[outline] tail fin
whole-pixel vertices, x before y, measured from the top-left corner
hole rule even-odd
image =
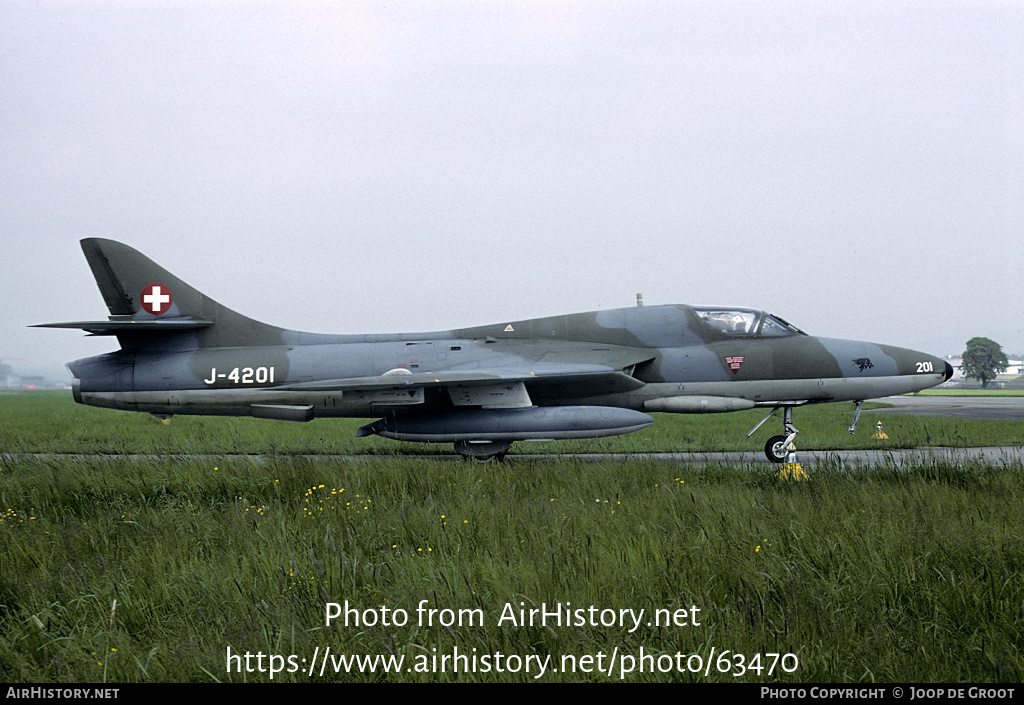
[[[123,347],[142,345],[154,335],[178,334],[184,332],[194,333],[200,347],[250,346],[280,344],[283,330],[248,318],[220,304],[186,283],[133,248],[113,240],[90,238],[81,240],[81,246],[111,315],[110,320],[44,324],[39,327],[79,328],[98,335],[117,335]]]
[[[204,301],[206,297],[133,248],[112,240],[90,238],[81,240],[82,248],[111,316],[129,316],[137,320],[178,318],[185,317],[207,318],[215,311]]]

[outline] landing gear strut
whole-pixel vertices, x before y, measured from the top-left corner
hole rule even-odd
[[[865,401],[861,400],[856,402],[856,404],[853,421],[852,425],[848,429],[849,433],[854,436],[858,423],[864,403]]]
[[[750,437],[781,408],[784,408],[784,428],[787,435],[779,435],[771,437],[765,445],[765,454],[770,461],[776,463],[784,463],[789,449],[799,431],[793,425],[792,417],[793,407],[785,407],[776,407],[753,428],[746,436]]]
[[[501,462],[512,445],[512,441],[483,441],[477,442],[460,440],[454,443],[454,451],[465,459],[470,459],[483,462],[494,460]]]

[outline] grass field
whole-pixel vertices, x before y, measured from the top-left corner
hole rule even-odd
[[[240,419],[178,419],[165,427],[150,417],[75,406],[66,395],[0,395],[0,453],[109,453],[111,457],[34,457],[3,461],[0,479],[0,682],[270,681],[309,681],[504,682],[536,681],[1018,682],[1024,674],[1024,478],[1019,467],[996,469],[970,463],[853,470],[832,464],[812,467],[807,482],[779,481],[776,466],[682,466],[643,460],[603,463],[535,456],[502,464],[473,464],[389,453],[418,447],[351,437],[357,421],[296,424]],[[730,443],[763,444],[764,429],[751,440],[742,438],[754,421],[739,414],[704,417],[663,417],[642,435],[583,444],[574,448],[720,449]],[[1021,425],[886,417],[887,434],[908,444],[994,445],[1015,442]],[[803,435],[817,447],[848,437],[849,408],[836,405],[796,414]],[[569,611],[570,622],[519,625],[519,610]],[[296,457],[302,453],[367,453],[381,458],[328,461]],[[354,611],[325,625],[327,605],[347,603]],[[127,459],[128,453],[194,453],[190,458]],[[224,454],[250,452],[268,457],[225,459]],[[377,659],[369,663],[344,662],[349,655]],[[852,442],[871,443],[867,427]]]

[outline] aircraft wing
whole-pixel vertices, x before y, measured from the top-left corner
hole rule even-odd
[[[608,391],[630,391],[645,386],[643,382],[621,371],[604,365],[552,363],[537,362],[523,368],[457,369],[431,373],[388,374],[379,376],[312,381],[279,386],[277,391],[325,392],[396,391],[427,387],[443,388],[484,387],[513,383],[521,383],[528,387],[579,387],[577,394],[584,396],[594,393],[592,389],[599,387],[602,394]]]

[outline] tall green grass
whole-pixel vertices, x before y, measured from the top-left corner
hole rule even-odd
[[[765,466],[676,468],[659,462],[590,463],[582,460],[523,459],[497,466],[403,458],[330,464],[287,458],[266,462],[89,459],[16,461],[0,471],[0,681],[268,681],[269,673],[227,673],[226,652],[311,657],[317,648],[335,653],[416,655],[453,653],[541,655],[649,654],[794,653],[800,661],[795,673],[747,674],[739,680],[824,681],[1017,681],[1024,675],[1024,528],[1019,511],[1024,495],[1020,470],[937,464],[908,469],[845,470],[837,466],[809,468],[809,482],[783,482]],[[700,626],[628,629],[616,627],[514,627],[495,623],[504,608],[560,603],[578,607],[668,609],[698,607]],[[325,604],[346,601],[360,609],[401,608],[413,615],[423,599],[431,608],[482,609],[484,625],[325,627]],[[524,673],[331,673],[331,680],[469,681],[530,681]],[[736,681],[712,669],[709,675],[672,672],[629,675],[626,680]],[[615,674],[547,673],[544,681],[619,680]],[[309,681],[304,673],[278,673],[274,681]]]
[[[476,464],[400,455],[367,459],[306,459],[302,452],[361,453],[365,442],[336,432],[348,422],[289,424],[240,419],[176,419],[169,428],[146,416],[78,407],[62,396],[0,396],[0,451],[23,453],[0,462],[0,682],[267,681],[270,655],[295,656],[299,672],[277,672],[273,680],[307,682],[308,661],[317,653],[399,656],[411,661],[453,654],[551,656],[557,669],[563,656],[629,655],[727,657],[795,654],[796,669],[730,673],[678,671],[627,674],[625,681],[1013,682],[1024,676],[1024,568],[1024,468],[948,462],[852,470],[833,462],[805,468],[809,481],[780,480],[777,466],[688,465],[649,460],[593,462],[583,458],[524,457],[502,464]],[[569,602],[574,608],[645,609],[645,624],[635,631],[619,626],[517,626],[496,623],[506,606],[530,608]],[[726,416],[685,418],[691,436],[675,438],[665,416],[633,447],[714,449],[749,423]],[[529,681],[535,673],[461,672],[327,671],[324,681]],[[928,419],[886,419],[887,433],[992,446],[973,423],[938,426]],[[326,604],[347,602],[361,610],[408,610],[407,626],[324,624]],[[423,602],[434,609],[481,610],[483,624],[419,625],[415,610]],[[652,610],[697,607],[699,626],[645,626]],[[848,413],[826,409],[797,416],[807,437],[838,422],[844,435]],[[543,681],[619,681],[621,661],[609,673],[548,671]],[[251,655],[251,671],[228,668],[227,651]],[[370,448],[408,448],[378,439]],[[256,451],[264,457],[227,457]]]

